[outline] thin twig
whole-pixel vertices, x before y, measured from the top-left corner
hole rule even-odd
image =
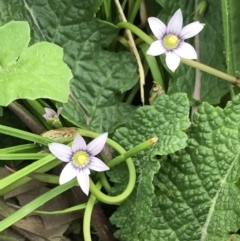
[[[31,131],[36,134],[40,134],[46,131],[45,127],[41,124],[39,120],[33,115],[25,108],[16,101],[14,101],[8,105],[8,108],[16,115],[20,118]]]
[[[144,92],[145,78],[144,71],[140,57],[137,49],[135,44],[133,36],[130,30],[126,30],[126,33],[128,37],[129,43],[130,46],[134,54],[137,61],[139,73],[140,80],[140,84],[141,100],[144,105],[145,100],[144,97]],[[121,19],[123,22],[127,22],[127,20],[123,11],[120,3],[119,0],[115,0],[116,5],[118,9]]]

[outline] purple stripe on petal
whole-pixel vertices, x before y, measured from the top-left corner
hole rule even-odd
[[[167,33],[169,34],[173,34],[178,36],[180,33],[182,29],[183,19],[182,13],[180,9],[178,9],[174,14],[170,20],[167,26]]]
[[[52,144],[48,144],[49,149],[52,154],[60,160],[64,162],[68,162],[71,161],[72,156],[73,154],[72,149],[68,146],[63,144],[57,143],[50,143]]]
[[[67,164],[63,169],[60,175],[59,181],[60,185],[63,184],[67,183],[68,182],[77,176],[78,172],[78,169],[73,166],[71,162]]]
[[[92,156],[94,156],[100,153],[103,148],[105,144],[107,139],[108,133],[104,133],[102,134],[90,142],[87,146],[87,152]]]
[[[88,167],[89,166],[86,166],[80,169],[85,173],[83,174],[90,175],[90,171]]]
[[[90,163],[88,164],[88,168],[89,168],[95,171],[102,172],[100,171],[105,171],[109,170],[109,167],[103,162],[98,158],[96,157],[90,157]]]
[[[87,195],[89,194],[89,175],[85,174],[82,170],[78,173],[77,178],[78,182],[83,192]]]
[[[86,143],[82,136],[81,137],[78,133],[74,139],[72,146],[72,150],[74,153],[81,150],[84,151],[86,151],[87,147]]]

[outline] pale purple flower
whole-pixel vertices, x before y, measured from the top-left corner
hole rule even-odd
[[[153,42],[147,52],[147,54],[154,56],[160,55],[164,53],[166,54],[166,63],[169,69],[174,72],[180,64],[180,57],[188,59],[197,59],[197,54],[194,48],[189,44],[183,41],[196,35],[203,29],[204,25],[199,22],[200,21],[193,22],[189,24],[182,28],[183,22],[183,18],[181,10],[179,8],[174,14],[170,20],[167,27],[163,22],[157,18],[153,17],[148,18],[148,22],[151,29],[157,40]]]
[[[49,108],[44,108],[45,110],[45,114],[42,116],[46,119],[51,119],[57,117],[55,118],[59,118],[59,116],[63,109],[61,106],[59,109],[58,107],[57,113],[53,110]]]
[[[87,145],[84,139],[78,134],[76,136],[72,144],[72,147],[63,144],[57,143],[52,143],[48,145],[50,150],[52,154],[62,161],[67,163],[63,169],[60,175],[59,183],[63,184],[68,182],[74,178],[77,177],[78,182],[83,192],[88,196],[89,190],[89,181],[90,169],[94,170],[99,172],[109,170],[109,167],[103,162],[98,158],[94,156],[100,153],[103,148],[105,144],[107,139],[108,133],[104,133],[99,136],[93,140]]]

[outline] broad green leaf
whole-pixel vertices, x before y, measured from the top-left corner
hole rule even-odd
[[[133,159],[137,169],[138,181],[135,189],[131,196],[121,205],[111,218],[112,223],[121,229],[116,234],[117,237],[125,241],[129,240],[133,241],[138,240],[139,234],[145,230],[152,217],[151,208],[154,195],[154,187],[152,183],[154,175],[159,171],[160,163],[157,157],[159,155],[167,155],[183,148],[186,146],[187,136],[184,132],[190,125],[188,117],[189,113],[189,103],[185,94],[175,94],[170,96],[166,95],[162,95],[158,96],[153,105],[139,108],[132,120],[127,123],[126,127],[118,128],[114,134],[114,138],[127,150],[154,136],[158,136],[158,142],[151,148],[136,155]],[[124,165],[120,165],[112,169],[108,172],[112,181],[118,184],[113,189],[113,194],[123,189],[127,179],[127,173]]]
[[[223,38],[223,29],[222,20],[221,5],[219,1],[212,0],[208,0],[208,6],[207,11],[204,15],[200,21],[206,24],[203,30],[199,35],[199,50],[200,54],[199,58],[200,62],[224,72],[227,71],[225,62],[225,48]],[[230,88],[230,84],[226,81],[203,72],[201,74],[201,101],[206,101],[214,105],[220,103],[221,98],[229,92]]]
[[[0,65],[1,69],[0,74],[0,84],[1,88],[0,105],[6,106],[16,99],[25,99],[48,98],[55,100],[66,102],[68,98],[69,81],[72,76],[70,70],[63,61],[63,50],[58,46],[51,43],[44,42],[38,43],[28,48],[27,47],[30,40],[30,29],[27,22],[19,22],[10,22],[1,27],[0,28],[0,45],[2,46],[0,49]]]
[[[240,189],[238,183],[240,172],[240,153],[239,149],[240,137],[240,96],[238,96],[228,103],[225,109],[211,106],[207,103],[203,103],[198,109],[194,116],[194,121],[189,132],[189,137],[188,144],[186,148],[172,155],[168,159],[161,162],[161,169],[155,176],[154,180],[155,192],[155,197],[149,211],[151,218],[144,220],[143,230],[139,232],[137,238],[131,236],[125,228],[117,232],[121,240],[176,241],[219,241],[238,240],[238,235],[229,235],[236,233],[240,226],[240,208],[239,201]],[[126,222],[125,226],[132,224],[126,221],[128,216],[122,215]],[[121,223],[121,219],[116,219],[115,222]]]
[[[89,59],[85,61],[79,61],[79,68],[80,70],[78,79],[74,79],[71,86],[72,93],[68,103],[64,105],[63,116],[66,112],[66,118],[69,118],[69,121],[80,127],[84,127],[90,129],[101,132],[106,131],[112,132],[117,126],[126,122],[131,118],[134,113],[135,109],[134,107],[124,103],[122,103],[122,93],[133,87],[137,79],[135,62],[129,54],[125,53],[117,53],[117,54],[104,51],[96,47],[95,51],[89,53],[88,57]],[[92,59],[94,55],[98,55],[99,58]]]
[[[195,38],[186,41],[194,46],[198,53],[198,58],[200,62],[222,71],[226,71],[224,51],[224,45],[222,37],[223,33],[223,30],[221,18],[221,4],[217,1],[213,0],[209,0],[207,10],[203,17],[199,21],[206,24],[204,28]],[[195,87],[195,82],[197,79],[201,87],[196,91],[200,92],[200,101],[206,101],[212,104],[218,104],[223,96],[229,92],[229,86],[228,82],[203,72],[196,74],[195,69],[181,64],[172,77],[172,81],[169,88],[169,93],[183,92],[187,93],[190,100],[192,100]],[[194,21],[195,1],[180,0],[178,1],[169,1],[162,12],[160,13],[159,18],[167,22],[167,20],[179,7],[182,10],[184,19],[184,25],[188,24]]]
[[[71,122],[78,126],[94,130],[99,132],[104,131],[112,131],[118,126],[129,120],[134,113],[135,108],[129,105],[122,103],[123,93],[132,88],[138,80],[137,69],[137,65],[133,55],[127,52],[122,52],[116,53],[105,50],[116,36],[118,29],[112,25],[94,18],[94,16],[102,1],[98,0],[85,1],[73,0],[61,0],[51,1],[45,0],[41,1],[27,0],[22,4],[13,0],[7,1],[0,1],[0,9],[4,9],[3,21],[10,21],[12,18],[28,20],[33,31],[32,36],[33,42],[38,42],[43,40],[55,43],[64,48],[64,60],[71,69],[74,76],[70,85],[71,93],[68,103],[63,105],[64,109],[62,115]]]
[[[240,21],[239,17],[240,1],[236,0],[223,0],[221,1],[222,5],[222,11],[224,35],[225,42],[226,60],[228,72],[230,74],[239,77],[240,75],[240,62],[239,58],[240,52],[239,44],[240,40],[239,27]]]
[[[29,24],[26,22],[14,21],[16,22],[11,22],[7,24],[6,24],[0,28],[0,45],[2,46],[0,49],[0,62],[1,70],[12,64],[16,63],[18,59],[27,48],[30,41],[30,31]]]

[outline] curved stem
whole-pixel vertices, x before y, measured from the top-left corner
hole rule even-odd
[[[96,200],[96,197],[94,195],[90,195],[90,197],[87,203],[84,216],[83,223],[83,230],[84,240],[92,241],[91,240],[91,232],[90,228],[92,211]],[[98,182],[96,186],[97,189],[100,189],[102,186],[100,182]]]
[[[128,29],[135,34],[141,39],[150,45],[154,40],[144,32],[140,29],[134,25],[128,22],[119,22],[117,25],[117,27],[121,28]]]
[[[108,181],[104,172],[102,172],[102,174],[101,172],[99,176],[100,178],[99,179],[105,190],[108,192],[110,191],[111,187]]]
[[[129,172],[129,180],[126,188],[123,193],[117,196],[109,196],[101,192],[93,182],[90,178],[90,190],[97,198],[99,200],[105,203],[110,204],[119,204],[125,200],[131,193],[133,189],[135,186],[136,176],[135,167],[131,158],[130,157],[156,143],[157,139],[158,138],[154,137],[140,144],[131,150],[127,152],[120,146],[116,143],[115,144],[114,149],[115,149],[120,153],[122,154],[109,162],[107,166],[112,167],[126,160],[126,162]]]
[[[136,174],[135,167],[131,158],[128,158],[126,161],[128,167],[129,173],[129,180],[126,189],[120,194],[116,196],[109,196],[101,192],[93,182],[90,178],[90,190],[93,195],[100,201],[104,203],[111,204],[119,204],[125,200],[131,193],[132,192],[134,187],[135,187],[136,178]]]
[[[136,174],[135,167],[131,158],[129,158],[125,161],[128,167],[129,173],[129,180],[126,188],[123,193],[117,196],[112,197],[105,194],[100,191],[99,190],[90,178],[90,190],[93,195],[99,200],[105,203],[110,204],[118,204],[120,203],[128,197],[131,193],[135,185],[136,179]],[[116,142],[108,138],[107,140],[107,144],[108,144],[121,154],[125,154],[126,152],[124,148],[122,147]],[[78,132],[83,136],[93,137],[94,138],[98,136],[99,134],[86,130],[79,129]],[[107,164],[109,165],[111,163],[111,161]]]

